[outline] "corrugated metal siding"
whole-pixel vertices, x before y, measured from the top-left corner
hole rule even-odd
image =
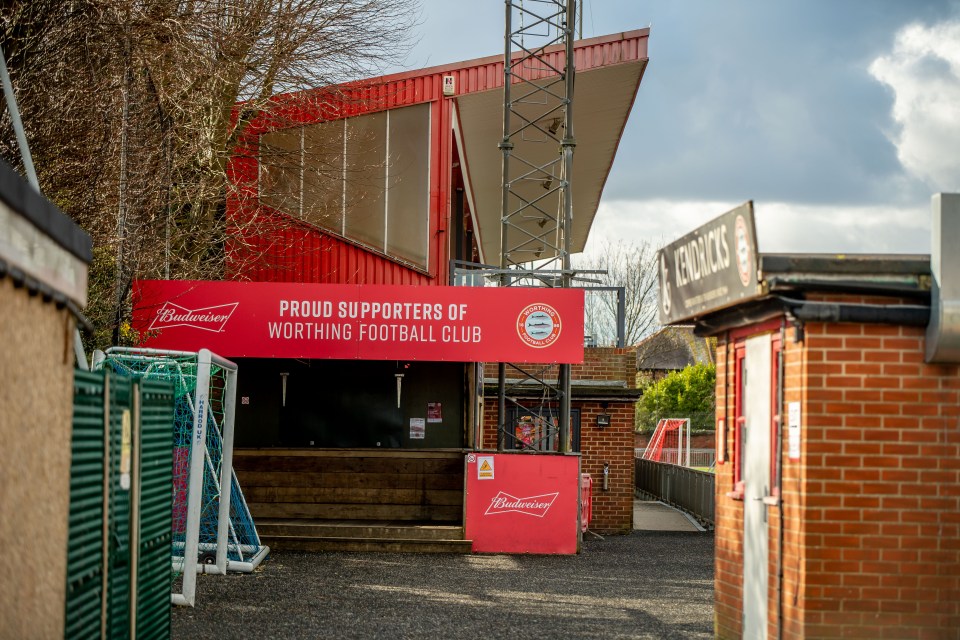
[[[350,284],[411,284],[424,285],[433,283],[430,276],[338,238],[328,235],[317,229],[295,222],[269,225],[270,231],[257,235],[249,235],[244,238],[244,250],[233,256],[229,278],[237,280]]]
[[[136,635],[139,640],[170,638],[170,596],[172,585],[172,575],[170,567],[172,532],[172,493],[174,394],[172,382],[140,380],[140,469],[141,481],[139,519],[140,523],[139,544]]]
[[[110,528],[108,558],[109,571],[107,593],[108,610],[107,635],[111,638],[129,638],[130,620],[130,526],[130,491],[120,488],[122,440],[122,428],[125,411],[132,424],[131,409],[131,381],[110,375],[109,387],[110,435],[108,514]]]
[[[65,638],[100,638],[101,599],[102,587],[101,568],[103,560],[102,547],[103,491],[103,424],[103,378],[101,374],[76,371],[74,381],[74,401],[69,521],[68,530]]]
[[[108,510],[106,637],[128,639],[131,635],[131,525],[131,491],[120,486],[124,415],[129,419],[131,465],[138,464],[133,458],[136,420],[133,393],[140,395],[140,470],[139,546],[137,567],[136,638],[159,638],[170,637],[170,564],[172,473],[173,393],[170,383],[151,381],[139,384],[101,372],[76,371],[75,375],[65,624],[64,638],[97,638],[101,637],[104,552],[103,537],[104,503]],[[109,393],[109,451],[105,452],[104,429],[104,396]],[[104,471],[107,456],[109,460],[107,492],[104,496]]]

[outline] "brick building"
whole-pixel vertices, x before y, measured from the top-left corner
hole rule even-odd
[[[572,365],[572,440],[574,449],[581,452],[581,472],[590,474],[593,481],[592,519],[590,529],[598,533],[627,533],[633,529],[634,464],[633,460],[635,404],[641,393],[635,383],[636,347],[622,349],[614,348],[585,348],[583,364]],[[497,364],[486,364],[483,421],[481,440],[483,448],[493,450],[497,445]],[[508,381],[512,388],[509,394],[528,405],[543,389],[538,385],[523,385],[518,377]],[[508,407],[513,423],[523,419],[522,412]],[[523,448],[514,436],[507,441],[509,447],[516,449]],[[542,374],[547,379],[556,379],[556,366]],[[529,370],[538,370],[547,365],[529,365]],[[607,469],[607,483],[604,489],[604,465]]]
[[[934,256],[869,256],[761,255],[755,261],[757,280],[743,285],[752,294],[724,307],[697,312],[697,333],[717,336],[717,433],[719,466],[716,475],[716,550],[715,583],[716,635],[720,638],[957,638],[960,626],[960,367],[950,346],[956,328],[944,327],[945,340],[936,329],[943,287],[960,272],[940,258],[948,234],[934,237]],[[960,223],[960,206],[953,206],[949,225]]]

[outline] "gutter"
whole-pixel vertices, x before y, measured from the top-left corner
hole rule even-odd
[[[797,322],[826,322],[883,324],[925,327],[929,324],[931,312],[929,305],[896,304],[888,305],[861,303],[843,303],[811,301],[775,295],[766,298],[753,305],[729,309],[711,317],[698,319],[694,334],[698,336],[708,336],[769,320],[785,315]]]
[[[798,320],[805,321],[866,323],[902,325],[927,327],[930,317],[930,307],[925,305],[883,305],[860,303],[848,303],[814,302],[776,296],[776,299],[782,302],[789,313]]]

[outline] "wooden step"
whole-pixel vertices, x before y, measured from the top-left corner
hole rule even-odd
[[[248,506],[255,521],[259,523],[263,519],[316,519],[339,520],[378,520],[448,522],[462,521],[462,505],[433,505],[359,504],[311,503],[274,503],[248,502]]]
[[[462,487],[450,490],[422,489],[352,488],[278,487],[267,487],[247,484],[244,489],[244,495],[249,503],[324,503],[339,504],[343,503],[368,504],[425,505],[461,506],[463,502],[463,492]]]
[[[376,452],[351,450],[334,455],[330,450],[304,451],[300,452],[259,450],[255,452],[248,450],[235,450],[232,466],[238,472],[268,472],[280,470],[289,472],[310,473],[346,473],[369,472],[417,474],[452,474],[462,476],[464,467],[462,454],[437,456],[429,456],[425,453],[405,451],[387,455]]]
[[[372,522],[359,521],[353,522],[332,522],[317,520],[280,519],[264,519],[257,522],[258,533],[262,537],[331,538],[395,539],[442,540],[463,540],[464,527],[456,525],[439,525],[429,524],[405,525],[400,523]]]
[[[362,473],[324,472],[298,472],[278,470],[266,471],[253,471],[236,469],[237,474],[245,491],[247,486],[254,487],[309,487],[335,489],[339,488],[455,490],[463,492],[463,473],[433,474],[420,474],[370,471]]]
[[[267,519],[347,521],[351,520],[438,523],[463,523],[463,451],[351,450],[236,450],[234,454],[234,467],[251,513],[258,524]]]
[[[472,542],[464,539],[464,527],[457,525],[413,524],[385,521],[374,522],[362,521],[350,521],[332,522],[320,520],[285,519],[265,519],[258,522],[258,530],[262,543],[269,545],[271,549],[314,552],[321,551],[442,553],[471,553]]]
[[[355,538],[279,536],[261,537],[262,542],[274,550],[317,552],[328,551],[408,553],[449,553],[470,554],[472,547],[472,540],[432,540],[376,538]]]

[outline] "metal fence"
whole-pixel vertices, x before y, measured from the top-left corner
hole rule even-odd
[[[713,529],[715,508],[715,477],[713,473],[675,465],[635,458],[635,488],[638,493],[654,498],[689,513],[708,529]]]
[[[712,468],[715,464],[715,457],[716,451],[713,449],[690,449],[690,464],[685,466],[697,468]],[[661,453],[661,462],[673,464],[679,464],[679,460],[686,457],[686,450],[679,451],[675,448],[664,448]],[[635,448],[635,459],[641,459],[644,449],[642,448]]]
[[[172,469],[173,388],[170,383],[151,380],[128,380],[102,372],[74,371],[74,399],[64,638],[97,640],[107,638],[163,639],[170,636],[170,573]]]

